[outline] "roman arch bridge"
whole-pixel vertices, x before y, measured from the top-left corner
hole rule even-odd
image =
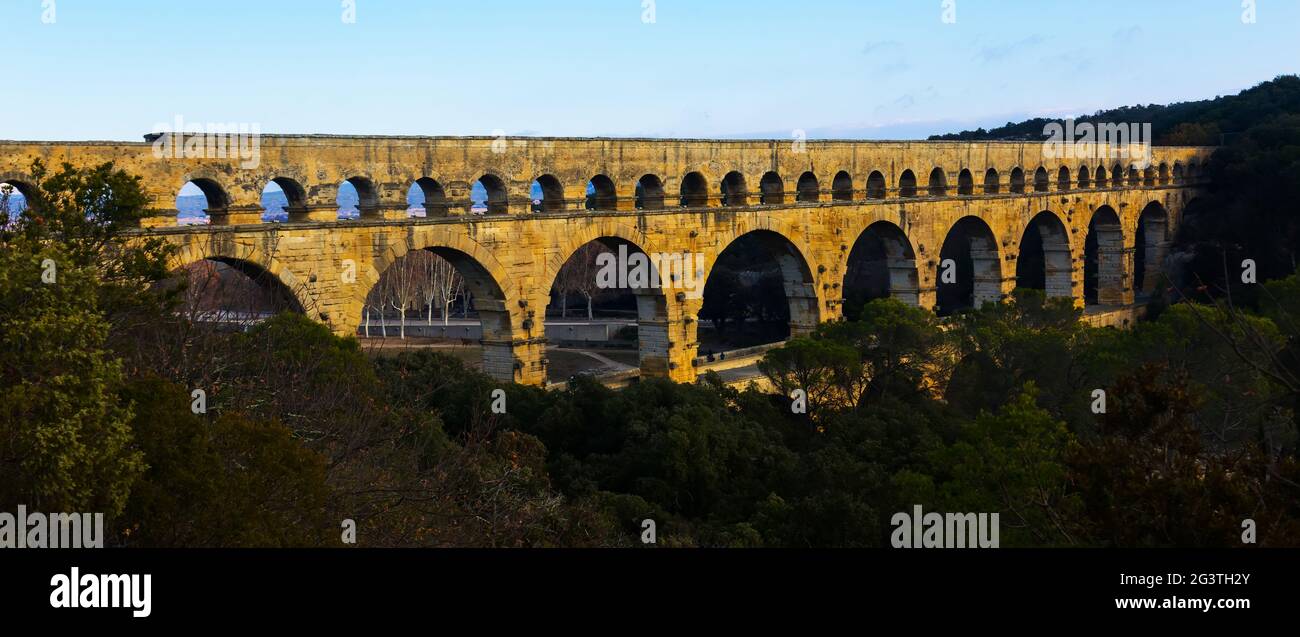
[[[1125,307],[1154,285],[1171,234],[1198,189],[1210,148],[1155,147],[1151,164],[1138,167],[1099,146],[1090,158],[1045,159],[1043,143],[1028,142],[745,141],[557,138],[261,136],[256,161],[211,151],[180,159],[148,142],[0,142],[0,181],[24,190],[32,160],[88,166],[108,161],[142,178],[155,212],[134,232],[164,237],[177,245],[176,267],[211,258],[271,274],[290,291],[302,310],[340,334],[357,334],[366,296],[388,266],[411,250],[430,250],[450,260],[464,276],[483,324],[484,370],[498,378],[540,384],[546,377],[544,321],[552,283],[563,264],[584,244],[597,240],[653,254],[703,254],[707,274],[723,251],[742,238],[753,240],[780,266],[794,334],[843,316],[851,282],[864,277],[893,297],[942,312],[999,299],[1021,284],[1096,307]],[[700,299],[667,286],[637,290],[641,373],[686,381],[694,379]],[[192,181],[206,196],[209,225],[177,225],[177,191]],[[262,193],[270,181],[280,185],[288,202],[286,222],[263,222]],[[345,181],[357,190],[359,217],[340,220],[336,197]],[[424,193],[426,217],[409,216],[407,194],[414,184]],[[471,206],[473,184],[482,184],[486,202]],[[541,185],[540,203],[530,189]]]

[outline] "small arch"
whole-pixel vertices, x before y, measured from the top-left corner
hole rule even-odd
[[[1112,167],[1110,171],[1111,186],[1114,188],[1122,188],[1125,184],[1125,173],[1121,164],[1116,163]]]
[[[530,196],[532,200],[531,208],[534,213],[543,212],[556,212],[563,211],[565,206],[564,191],[562,184],[554,175],[545,174],[536,178],[530,185]]]
[[[355,219],[361,216],[370,214],[378,210],[378,192],[372,181],[365,177],[357,176],[346,179],[339,187],[337,198],[338,214],[338,219]]]
[[[1060,218],[1050,211],[1042,211],[1032,219],[1026,227],[1020,242],[1016,265],[1017,287],[1043,290],[1049,298],[1073,297],[1072,284],[1072,264],[1068,231]]]
[[[1130,165],[1127,172],[1127,186],[1137,186],[1141,184],[1142,176],[1136,166]]]
[[[760,182],[761,204],[766,205],[783,205],[785,201],[783,181],[777,173],[769,171],[763,175]]]
[[[1142,170],[1142,184],[1147,187],[1156,186],[1156,168],[1152,166],[1149,166]]]
[[[1181,161],[1177,161],[1174,165],[1172,170],[1173,180],[1177,185],[1185,182],[1185,168]]]
[[[437,181],[428,177],[422,177],[414,182],[408,192],[408,214],[412,216],[435,217],[444,217],[449,215],[449,205],[443,186]]]
[[[958,195],[961,196],[969,196],[974,194],[974,190],[973,177],[970,170],[964,168],[959,172]]]
[[[930,173],[928,179],[928,194],[932,197],[941,197],[946,196],[947,192],[946,173],[942,168],[934,167]]]
[[[1023,194],[1025,191],[1025,180],[1024,171],[1019,167],[1014,167],[1011,173],[1010,180],[1010,193]]]
[[[615,184],[611,178],[603,174],[599,174],[591,178],[587,186],[585,205],[586,210],[615,210],[617,206],[617,196]]]
[[[39,207],[36,201],[37,191],[29,182],[16,179],[0,179],[0,202],[4,207],[0,209],[0,213],[8,213],[10,219],[21,216],[26,210]]]
[[[1036,169],[1034,176],[1034,192],[1049,192],[1049,178],[1048,171],[1043,167],[1041,166]]]
[[[1087,165],[1083,165],[1079,167],[1077,175],[1077,187],[1081,189],[1087,189],[1092,187],[1091,176]]]
[[[1067,166],[1063,166],[1058,169],[1057,186],[1057,190],[1062,192],[1072,190],[1072,175],[1070,170]]]
[[[691,172],[683,177],[680,190],[680,206],[685,207],[704,207],[708,205],[708,183],[702,174],[698,172]]]
[[[1170,182],[1170,166],[1166,163],[1162,162],[1159,166],[1158,171],[1158,183],[1161,185],[1168,185]]]
[[[853,198],[853,181],[851,175],[845,171],[839,171],[834,177],[832,185],[832,200],[837,201],[851,201]]]
[[[475,181],[471,189],[470,213],[475,214],[485,214],[492,215],[508,213],[508,197],[505,182],[499,177],[491,173],[485,174]]]
[[[809,171],[803,173],[800,177],[797,184],[797,202],[817,202],[820,198],[820,191],[818,179],[813,172]]]
[[[991,168],[986,171],[983,187],[983,192],[986,194],[998,194],[1000,191],[1000,175],[996,169]]]
[[[183,185],[176,198],[176,205],[178,224],[183,225],[203,224],[210,223],[210,214],[222,214],[227,211],[230,203],[229,197],[221,186],[211,179],[203,178],[196,178]]]
[[[720,185],[721,203],[723,206],[732,207],[744,206],[748,205],[748,197],[747,186],[743,174],[737,171],[732,171],[725,175]]]
[[[1189,182],[1194,182],[1200,177],[1201,168],[1199,164],[1196,160],[1193,160],[1188,163],[1185,179]]]
[[[1108,187],[1108,174],[1106,169],[1103,165],[1096,168],[1095,179],[1095,184],[1098,189],[1103,189]]]
[[[867,187],[866,194],[868,199],[884,199],[887,195],[887,188],[884,176],[880,171],[872,171],[867,180]]]
[[[899,196],[904,198],[917,197],[917,181],[914,173],[909,168],[901,174],[899,181]]]
[[[665,206],[665,195],[662,182],[656,175],[648,174],[642,176],[637,183],[635,193],[635,207],[639,210],[662,210]]]
[[[261,193],[261,204],[264,211],[262,217],[263,222],[287,222],[292,214],[306,213],[306,191],[296,180],[284,177],[275,177],[268,182]]]

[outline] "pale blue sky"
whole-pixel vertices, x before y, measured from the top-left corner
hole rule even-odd
[[[356,0],[356,24],[344,24],[342,0],[57,0],[54,24],[43,24],[43,0],[0,0],[0,50],[10,94],[0,101],[0,139],[139,139],[157,124],[171,121],[257,123],[264,133],[490,135],[497,130],[524,135],[766,136],[788,138],[796,128],[816,137],[910,138],[1037,115],[1067,115],[1131,103],[1170,102],[1232,93],[1280,74],[1300,72],[1300,0],[1259,0],[1256,24],[1243,24],[1241,0],[956,0],[956,24],[942,23],[942,0],[656,0],[654,24],[643,23],[643,0]]]

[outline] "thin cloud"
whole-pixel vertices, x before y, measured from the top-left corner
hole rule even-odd
[[[1041,36],[1036,34],[1014,42],[1001,45],[984,47],[977,53],[977,57],[985,64],[999,62],[1020,52],[1034,48],[1046,40]]]

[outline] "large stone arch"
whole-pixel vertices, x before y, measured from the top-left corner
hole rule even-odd
[[[986,303],[995,303],[1001,300],[1004,294],[1002,266],[998,240],[991,223],[980,216],[966,215],[954,221],[944,233],[940,249],[936,282],[935,311],[945,315],[969,308],[977,308]]]
[[[1155,291],[1161,275],[1164,271],[1164,262],[1167,256],[1171,242],[1171,220],[1169,212],[1160,201],[1150,201],[1139,212],[1133,227],[1134,246],[1133,269],[1133,289],[1137,295],[1147,296]]]
[[[914,248],[910,239],[901,227],[889,220],[875,220],[857,232],[845,253],[843,296],[846,304],[852,304],[844,309],[846,317],[859,309],[854,307],[863,296],[866,300],[888,296],[911,305],[920,305],[920,280]]]
[[[822,301],[817,288],[817,275],[826,268],[811,258],[812,252],[806,245],[801,247],[798,239],[804,235],[793,222],[783,222],[768,214],[754,219],[748,224],[736,224],[726,232],[719,232],[713,254],[707,257],[703,280],[707,283],[719,259],[727,249],[742,238],[751,237],[758,240],[766,252],[776,263],[782,273],[783,285],[790,310],[789,324],[791,336],[809,333],[815,329],[822,317]]]
[[[695,341],[694,324],[683,320],[687,310],[686,297],[702,293],[704,282],[698,274],[702,264],[696,264],[693,255],[680,254],[680,260],[661,265],[657,259],[674,257],[658,250],[648,236],[634,227],[607,219],[586,223],[566,234],[558,249],[550,254],[546,262],[542,282],[548,294],[566,263],[584,246],[597,240],[615,251],[625,246],[629,255],[636,252],[644,253],[655,266],[659,281],[651,286],[631,289],[636,298],[639,358],[642,375],[675,378],[694,373],[677,360],[684,344]]]
[[[1132,302],[1133,297],[1127,274],[1131,268],[1132,250],[1128,248],[1121,218],[1114,208],[1108,205],[1102,205],[1094,210],[1089,221],[1084,248],[1084,304],[1109,305],[1124,305]]]
[[[337,333],[337,322],[342,319],[322,310],[310,288],[309,283],[287,267],[275,256],[257,247],[225,238],[220,241],[205,240],[205,236],[191,235],[191,239],[174,251],[167,263],[168,270],[174,272],[204,260],[210,260],[234,265],[248,274],[250,267],[266,274],[275,282],[295,301],[300,311],[309,318],[326,323]]]
[[[545,306],[537,307],[526,289],[520,288],[488,248],[462,233],[445,226],[415,227],[401,241],[391,242],[376,251],[372,261],[359,276],[352,303],[359,318],[366,297],[385,271],[399,259],[414,250],[427,250],[449,261],[462,276],[473,299],[472,303],[482,322],[483,371],[497,380],[536,384],[545,378],[544,335],[541,313]]]
[[[1074,274],[1072,257],[1074,253],[1069,231],[1061,217],[1051,210],[1043,210],[1033,216],[1024,226],[1024,232],[1020,238],[1016,259],[1017,286],[1042,289],[1048,298],[1074,298],[1073,283]],[[1036,261],[1041,250],[1041,269]]]

